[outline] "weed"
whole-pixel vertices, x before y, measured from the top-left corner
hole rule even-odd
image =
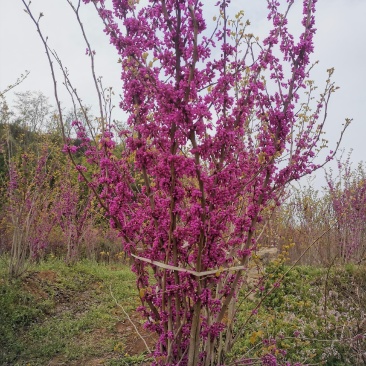
[[[236,344],[228,359],[233,360],[244,356],[248,358],[257,359],[269,354],[274,354],[279,359],[286,360],[292,363],[334,365],[364,365],[363,353],[366,348],[366,322],[364,322],[366,311],[366,268],[346,267],[348,268],[335,268],[328,272],[326,269],[307,267],[296,267],[285,276],[280,286],[268,296],[264,298],[257,315],[248,322],[246,331]],[[269,279],[265,285],[263,291],[258,293],[256,298],[244,302],[240,310],[236,324],[236,331],[240,329],[257,302],[266,294],[286,271],[286,266],[269,265],[266,272]]]

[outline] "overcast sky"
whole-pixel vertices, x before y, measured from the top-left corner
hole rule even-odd
[[[312,77],[321,89],[327,76],[326,69],[335,67],[334,80],[340,89],[332,98],[327,123],[327,137],[330,141],[330,147],[335,144],[342,124],[346,117],[353,118],[353,122],[347,132],[342,145],[346,151],[353,149],[352,160],[356,163],[366,158],[366,67],[362,66],[366,59],[366,0],[318,0],[316,18],[318,32],[315,39],[315,53],[312,59],[320,61]],[[50,98],[50,103],[54,103],[52,90],[53,86],[45,53],[33,23],[23,10],[22,0],[0,0],[0,92],[12,83],[26,70],[30,70],[30,75],[15,91],[33,90],[42,92]],[[34,14],[44,13],[41,23],[44,34],[48,36],[50,46],[55,49],[70,71],[71,78],[86,103],[91,105],[96,104],[90,72],[89,63],[90,59],[85,55],[85,45],[71,9],[65,0],[32,0],[32,7]],[[103,27],[92,6],[83,6],[82,13],[83,21],[93,47],[96,51],[97,75],[103,75],[104,86],[113,86],[117,95],[120,91],[120,73],[115,50],[109,45],[109,41],[102,31]],[[265,0],[232,0],[232,4],[237,10],[244,9],[247,18],[251,20],[253,33],[263,37],[268,26],[265,10]],[[301,13],[302,1],[296,0],[290,20],[295,34],[299,29],[295,21]],[[66,92],[62,92],[62,99],[65,106],[69,105]],[[214,0],[201,0],[206,4],[217,2]],[[7,99],[11,100],[13,94],[9,93]],[[115,117],[121,118],[121,114],[116,113]]]

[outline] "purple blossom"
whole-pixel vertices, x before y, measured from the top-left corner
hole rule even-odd
[[[204,364],[207,346],[217,347],[220,335],[232,319],[226,319],[228,303],[235,300],[244,280],[247,259],[256,246],[256,226],[263,218],[263,209],[271,202],[280,202],[279,196],[286,184],[318,168],[313,161],[321,134],[317,127],[327,93],[322,96],[314,113],[303,120],[298,112],[309,71],[310,59],[313,49],[315,1],[304,1],[301,33],[297,41],[289,31],[286,17],[281,13],[279,1],[268,1],[268,17],[272,28],[253,58],[242,58],[240,51],[243,46],[235,41],[232,25],[223,21],[211,36],[208,32],[202,3],[193,1],[152,1],[138,7],[133,0],[113,0],[112,9],[108,9],[103,1],[95,2],[105,26],[105,32],[121,58],[122,99],[120,106],[127,115],[128,128],[119,133],[124,148],[119,150],[111,130],[104,131],[95,145],[80,121],[73,121],[88,163],[94,165],[92,186],[97,188],[113,227],[118,227],[125,251],[131,257],[142,304],[141,312],[147,319],[146,326],[157,333],[159,340],[156,347],[157,364],[186,364],[195,357],[189,366]],[[262,357],[264,365],[277,365],[276,358],[270,354]],[[230,2],[218,1],[216,7],[223,13]],[[303,127],[293,134],[293,128],[302,123]],[[192,345],[196,336],[198,340],[197,351]],[[73,152],[70,146],[66,144],[64,151]],[[275,88],[267,88],[272,81]]]

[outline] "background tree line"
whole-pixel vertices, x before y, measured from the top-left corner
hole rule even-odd
[[[1,102],[0,129],[1,142],[0,149],[1,202],[0,241],[0,251],[11,256],[10,272],[13,277],[22,273],[27,259],[38,260],[50,255],[62,257],[69,263],[83,257],[99,260],[120,260],[123,256],[117,232],[109,228],[109,223],[85,184],[62,151],[63,141],[55,110],[41,92],[28,92],[17,93],[13,105],[9,106],[3,97]],[[338,170],[325,172],[327,185],[320,191],[313,187],[311,181],[288,189],[281,207],[274,205],[268,207],[260,232],[259,246],[282,249],[293,243],[289,252],[290,263],[297,260],[308,244],[326,232],[300,260],[302,264],[328,265],[335,262],[351,262],[360,263],[365,260],[366,250],[366,185],[364,165],[360,163],[355,169],[348,158],[338,160]],[[79,164],[87,164],[80,150],[75,158]],[[68,135],[71,135],[71,112],[67,117]],[[72,144],[79,145],[77,138],[71,138]]]
[[[121,250],[116,232],[109,228],[108,220],[104,217],[84,181],[83,182],[63,151],[63,140],[57,121],[57,116],[45,96],[38,92],[25,92],[16,94],[14,105],[10,107],[3,97],[1,101],[0,130],[1,141],[0,160],[1,193],[0,242],[0,252],[9,255],[9,272],[11,276],[18,276],[24,271],[27,260],[39,260],[49,255],[64,257],[67,262],[71,263],[82,257],[100,260],[108,260],[112,257],[119,259]],[[79,164],[85,164],[82,151],[74,157]],[[78,145],[77,139],[69,137],[73,144]]]

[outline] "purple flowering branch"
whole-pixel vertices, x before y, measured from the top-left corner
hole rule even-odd
[[[161,336],[155,355],[164,358],[163,364],[174,364],[175,359],[191,365],[201,364],[210,365],[222,359],[219,338],[225,327],[223,321],[242,284],[243,269],[255,244],[255,227],[261,220],[261,210],[272,200],[278,200],[278,193],[288,182],[316,169],[313,150],[318,144],[322,127],[315,131],[317,121],[323,106],[320,102],[313,116],[303,120],[301,133],[295,138],[294,129],[300,118],[294,111],[308,76],[309,56],[313,50],[315,1],[304,1],[303,32],[297,44],[287,30],[287,16],[291,2],[284,15],[280,13],[276,2],[268,1],[269,15],[273,28],[258,54],[250,47],[253,63],[248,65],[246,59],[238,61],[238,41],[231,42],[226,1],[219,2],[223,26],[210,39],[221,47],[222,57],[215,60],[204,34],[206,27],[201,3],[178,4],[173,1],[152,2],[140,9],[132,2],[114,1],[112,11],[106,8],[104,1],[94,1],[105,26],[105,31],[121,56],[123,90],[124,96],[120,106],[129,114],[130,132],[126,132],[126,150],[122,154],[117,179],[104,178],[115,174],[116,162],[108,163],[103,159],[101,174],[110,215],[121,224],[121,233],[126,240],[125,249],[136,259],[133,267],[138,277],[137,283],[143,303],[147,306],[140,308],[150,320],[146,325]],[[141,174],[143,189],[128,200],[128,188],[136,178],[125,165],[133,154],[135,174]],[[271,93],[262,79],[267,70],[279,90]],[[151,287],[145,263],[151,264],[157,285]],[[334,87],[330,83],[320,101],[327,100]],[[291,156],[285,168],[278,164],[289,151]],[[286,79],[284,63],[288,64],[291,71]],[[229,273],[235,262],[239,263],[239,270]],[[234,99],[231,90],[235,85],[238,90]],[[239,86],[237,81],[244,77],[246,82]],[[291,139],[291,153],[287,142]],[[205,275],[215,271],[214,277]]]
[[[256,228],[262,220],[263,210],[272,203],[280,204],[280,197],[288,183],[314,171],[322,165],[315,164],[316,149],[320,148],[324,120],[318,125],[322,112],[325,120],[330,95],[336,89],[329,80],[314,111],[310,111],[311,99],[302,104],[303,93],[314,92],[308,82],[315,29],[315,0],[304,0],[303,5],[302,33],[296,42],[287,27],[287,17],[294,1],[289,1],[284,13],[280,13],[280,2],[268,0],[268,16],[272,29],[261,43],[239,29],[239,24],[229,18],[230,0],[221,0],[216,3],[219,16],[213,33],[209,31],[204,15],[205,7],[199,1],[151,0],[142,6],[133,0],[112,0],[112,8],[108,9],[104,0],[94,0],[94,4],[105,26],[105,31],[120,57],[122,90],[123,94],[120,106],[128,115],[128,129],[119,132],[125,149],[118,151],[113,126],[102,124],[101,139],[94,141],[82,122],[75,120],[74,125],[88,164],[94,166],[92,178],[88,179],[81,168],[76,167],[96,196],[110,219],[112,227],[118,228],[126,253],[131,257],[142,305],[139,309],[146,319],[146,327],[158,335],[154,356],[156,365],[222,365],[236,335],[232,332],[238,293],[244,284],[244,276],[251,252],[256,249]],[[92,72],[94,76],[94,54],[86,39],[88,54],[92,60]],[[72,159],[73,149],[66,141],[65,150]],[[46,42],[42,37],[52,69],[52,63]],[[243,57],[238,56],[243,47],[245,51]],[[79,2],[74,11],[78,17]],[[32,17],[39,30],[38,22]]]

